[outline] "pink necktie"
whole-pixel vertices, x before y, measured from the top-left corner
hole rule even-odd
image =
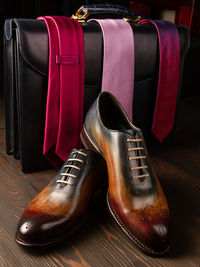
[[[84,45],[83,32],[81,26],[76,20],[64,17],[50,16],[37,18],[46,22],[49,38],[49,67],[48,86],[46,110],[45,130],[44,137],[43,153],[47,158],[55,167],[60,168],[63,163],[72,149],[80,145],[80,139],[79,137],[82,125],[83,111],[84,78]]]
[[[139,24],[153,24],[157,31],[158,35],[160,56],[159,74],[156,103],[154,113],[153,123],[152,128],[152,132],[161,143],[169,133],[173,129],[175,117],[177,99],[178,95],[179,81],[180,55],[180,43],[178,30],[174,24],[168,21],[158,20],[150,20],[146,19],[139,22]]]
[[[132,107],[134,84],[134,43],[133,32],[131,27],[129,23],[121,19],[92,19],[88,21],[95,21],[99,23],[102,29],[103,34],[104,46],[103,68],[102,79],[102,91],[107,91],[113,94],[121,103],[125,109],[131,121],[132,119]]]

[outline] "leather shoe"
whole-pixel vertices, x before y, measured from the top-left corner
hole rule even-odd
[[[92,106],[88,112],[85,120],[81,135],[82,142],[86,147],[94,150],[103,155],[107,163],[109,183],[109,188],[107,196],[107,203],[111,214],[120,227],[136,245],[138,245],[146,254],[157,255],[165,253],[169,248],[168,235],[169,237],[169,212],[167,202],[158,179],[152,169],[147,152],[147,150],[141,130],[134,126],[129,120],[122,106],[114,96],[107,92],[102,92]]]
[[[57,175],[32,201],[25,210],[18,224],[16,235],[16,241],[21,245],[27,247],[49,246],[63,239],[76,230],[82,225],[86,218],[86,213],[90,198],[96,187],[99,184],[107,177],[107,172],[105,160],[98,154],[93,151],[85,149],[73,149],[62,168]]]

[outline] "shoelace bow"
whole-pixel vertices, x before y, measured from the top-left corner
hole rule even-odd
[[[78,163],[82,164],[85,162],[81,159],[79,158],[74,157],[76,158],[69,158],[67,161],[69,164],[64,165],[64,168],[66,168],[66,172],[61,173],[61,175],[63,178],[64,179],[60,179],[55,182],[60,183],[71,185],[75,185],[73,183],[69,183],[71,182],[65,180],[66,177],[71,177],[76,179],[77,177],[78,176],[73,174],[72,175],[71,170],[75,169],[79,171],[80,171],[80,167],[77,166],[72,163],[80,162]],[[75,151],[71,153],[73,154],[71,155],[77,154],[77,157],[78,157],[79,154],[85,156],[83,157],[87,157],[87,154],[83,152],[79,151]],[[69,163],[72,162],[71,164]]]
[[[146,165],[143,165],[139,166],[131,167],[131,170],[139,170],[148,169],[148,166]],[[143,148],[141,145],[137,147],[128,148],[128,151],[137,151],[144,150],[144,146]],[[143,156],[133,156],[129,157],[129,160],[137,160],[144,159],[147,157],[142,155]],[[133,179],[148,177],[149,175],[149,173],[144,174],[135,176],[132,176]],[[142,142],[142,139],[138,138],[140,139],[129,138],[128,137],[127,142]],[[139,162],[141,162],[140,160]]]

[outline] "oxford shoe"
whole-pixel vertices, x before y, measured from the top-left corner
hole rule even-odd
[[[74,232],[83,224],[86,219],[88,205],[91,196],[94,192],[95,188],[103,182],[107,175],[106,164],[104,159],[98,154],[91,150],[85,149],[73,149],[63,166],[56,176],[32,201],[27,207],[22,215],[17,227],[16,238],[17,243],[25,247],[38,247],[51,245],[65,238]]]
[[[143,136],[142,132],[130,122],[125,111],[117,99],[111,94],[107,92],[102,92],[92,106],[88,112],[85,120],[81,135],[82,143],[87,147],[102,154],[106,161],[108,170],[109,188],[107,198],[107,202],[110,213],[119,226],[134,243],[143,251],[148,254],[155,255],[159,255],[165,253],[169,248],[169,211],[167,202],[158,179],[152,168]]]

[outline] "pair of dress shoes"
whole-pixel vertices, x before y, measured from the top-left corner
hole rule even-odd
[[[85,221],[88,204],[91,196],[97,186],[103,182],[108,173],[109,188],[107,195],[107,202],[110,213],[119,226],[136,245],[144,252],[151,255],[157,255],[165,253],[169,248],[168,235],[169,237],[169,212],[167,203],[158,179],[152,169],[148,156],[147,150],[141,130],[135,127],[129,120],[124,110],[121,105],[114,96],[107,92],[102,92],[89,110],[86,117],[82,131],[81,136],[85,149],[73,149],[60,171],[50,184],[39,193],[28,206],[24,212],[18,224],[16,236],[16,240],[20,245],[33,247],[50,245],[66,237],[74,232]]]

